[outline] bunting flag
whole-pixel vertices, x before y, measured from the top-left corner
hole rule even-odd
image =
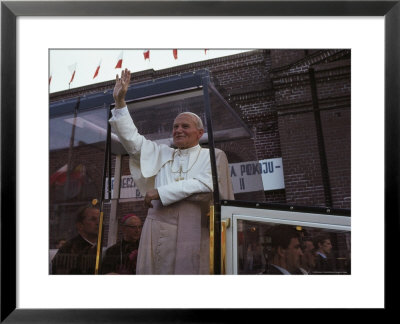
[[[73,82],[76,71],[74,70],[69,83],[70,84]]]
[[[69,82],[70,85],[73,81],[75,76],[76,71],[77,63],[74,64],[69,66],[68,68],[72,74],[71,78]]]
[[[98,76],[101,64],[101,59],[96,69],[94,74],[93,79],[97,77]]]
[[[147,50],[143,52],[144,58],[144,60],[148,59],[150,62],[150,50]]]
[[[173,54],[175,61],[178,57],[178,50],[177,49],[173,49]]]
[[[123,51],[121,51],[120,55],[118,57],[118,61],[116,67],[115,65],[115,69],[120,68],[122,68],[123,55]]]
[[[52,79],[52,75],[50,73],[49,80],[49,86],[50,84]]]
[[[206,54],[207,56],[207,50],[209,49],[204,49],[205,56]]]

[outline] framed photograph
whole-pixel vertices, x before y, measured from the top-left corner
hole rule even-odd
[[[71,2],[52,1],[2,1],[1,6],[1,76],[2,195],[1,200],[1,320],[6,323],[43,322],[59,323],[114,322],[225,321],[238,313],[263,312],[269,309],[330,308],[358,308],[391,309],[395,302],[388,296],[398,280],[387,263],[396,252],[391,239],[399,233],[398,204],[399,101],[400,5],[398,1],[176,1]],[[343,53],[351,64],[339,66],[351,74],[351,194],[351,272],[346,270],[346,276],[318,276],[296,277],[257,276],[258,268],[249,276],[227,275],[193,276],[49,276],[49,251],[62,236],[49,223],[49,203],[55,196],[49,188],[49,167],[51,142],[49,125],[49,107],[52,103],[49,93],[51,72],[51,50],[113,50],[117,52],[124,48],[133,49],[232,49],[261,51],[265,49],[311,49],[330,49]],[[268,232],[280,217],[279,211],[272,213],[269,223],[254,227],[252,221],[257,220],[258,211],[254,208],[254,217],[233,216],[236,227],[248,228],[245,234],[249,240],[256,230]],[[329,229],[331,236],[344,244],[350,239],[342,230],[346,227],[343,222]],[[233,274],[249,274],[249,264],[244,262],[241,267],[223,270]],[[304,216],[303,228],[310,230],[316,221]],[[325,300],[311,300],[324,291],[330,293]],[[241,190],[245,183],[238,180],[237,187]],[[330,82],[335,82],[335,76],[330,75]],[[187,100],[196,101],[192,94]],[[238,242],[239,236],[230,239]]]

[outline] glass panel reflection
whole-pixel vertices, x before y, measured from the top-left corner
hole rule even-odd
[[[94,274],[96,256],[102,185],[104,158],[104,152],[107,130],[107,118],[108,112],[105,107],[95,107],[91,110],[79,111],[78,106],[74,113],[64,115],[51,118],[49,124],[49,182],[49,220],[50,274]]]
[[[252,133],[229,104],[223,98],[214,87],[210,86],[210,103],[212,119],[213,132],[215,147],[224,151],[227,156],[230,168],[230,172],[235,198],[236,200],[253,201],[257,201],[262,202],[266,200],[263,187],[262,172],[265,168],[258,158]]]
[[[160,144],[165,144],[169,146],[173,146],[172,137],[172,127],[175,117],[180,113],[189,111],[198,115],[202,120],[205,128],[207,127],[205,118],[203,92],[202,90],[193,90],[172,95],[159,97],[155,99],[151,99],[128,103],[128,108],[134,122],[140,134],[144,136],[149,140],[155,141]],[[203,136],[201,142],[207,142],[207,136]]]
[[[351,274],[350,253],[351,249],[350,240],[350,232],[344,231],[311,227],[306,227],[242,220],[238,220],[238,230],[237,234],[238,244],[238,274],[288,274],[287,271],[291,274]]]

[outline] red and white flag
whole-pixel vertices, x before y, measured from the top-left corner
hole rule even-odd
[[[64,183],[66,179],[66,174],[68,169],[68,165],[66,164],[63,166],[50,176],[50,185],[57,184],[64,184]]]
[[[50,84],[52,79],[52,75],[50,73],[49,80],[49,86]]]
[[[205,56],[207,54],[207,50],[209,49],[204,49]]]
[[[144,58],[144,60],[148,59],[150,62],[150,50],[147,50],[143,52]]]
[[[97,77],[99,73],[100,68],[102,60],[99,61],[101,62],[99,62],[94,74],[93,79]]]
[[[175,61],[178,57],[178,50],[177,49],[173,49],[173,54]]]
[[[120,68],[122,68],[123,55],[123,51],[122,50],[120,54],[119,54],[117,63],[115,67],[115,69]]]
[[[65,184],[67,179],[68,165],[69,164],[66,164],[63,166],[55,172],[50,176],[50,185],[55,185],[60,186]],[[70,173],[70,181],[82,184],[84,180],[84,178],[86,174],[86,169],[84,165],[80,164],[74,168]]]
[[[70,85],[73,81],[75,76],[76,71],[77,63],[70,65],[68,68],[71,73],[71,78],[69,82]]]

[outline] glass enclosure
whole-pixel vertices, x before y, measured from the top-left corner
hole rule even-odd
[[[110,91],[52,103],[50,109],[50,171],[50,264],[61,245],[79,235],[79,225],[77,221],[81,208],[90,205],[103,213],[98,217],[97,241],[92,240],[92,246],[85,247],[94,258],[85,263],[98,262],[97,266],[101,269],[101,260],[107,249],[120,241],[122,233],[121,220],[128,214],[135,214],[144,222],[148,210],[144,206],[142,196],[130,173],[128,156],[117,135],[112,132],[107,140],[108,119],[113,100]],[[127,95],[128,109],[140,134],[149,140],[172,147],[172,125],[175,118],[179,113],[188,111],[196,113],[202,120],[206,131],[200,141],[200,146],[213,149],[213,144],[226,152],[229,163],[233,163],[232,174],[242,174],[246,169],[239,164],[243,162],[255,161],[256,157],[250,131],[235,112],[210,84],[208,72],[202,71],[198,73],[188,74],[131,86]],[[61,262],[66,264],[79,262],[71,257],[64,255]],[[236,191],[243,200],[246,196],[239,191],[250,192],[239,184],[234,187],[243,188]],[[101,246],[100,251],[95,252],[97,242]],[[215,136],[210,138],[210,131]],[[238,178],[237,183],[244,182]],[[218,212],[215,222],[218,222]]]
[[[80,99],[75,99],[60,105],[54,104],[50,112],[49,131],[49,231],[50,262],[56,253],[69,239],[77,237],[77,226],[76,221],[79,213],[82,208],[89,205],[99,208],[102,193],[103,183],[104,157],[106,144],[108,107],[104,105],[96,105],[83,110]],[[64,253],[62,257],[57,259],[57,266],[50,267],[50,273],[69,273],[65,269],[69,263],[80,273],[93,273],[93,265],[95,261],[96,254],[94,249],[88,250],[87,261],[78,260],[72,253]],[[91,232],[91,239],[96,243],[98,232],[98,220],[94,220],[97,228]]]

